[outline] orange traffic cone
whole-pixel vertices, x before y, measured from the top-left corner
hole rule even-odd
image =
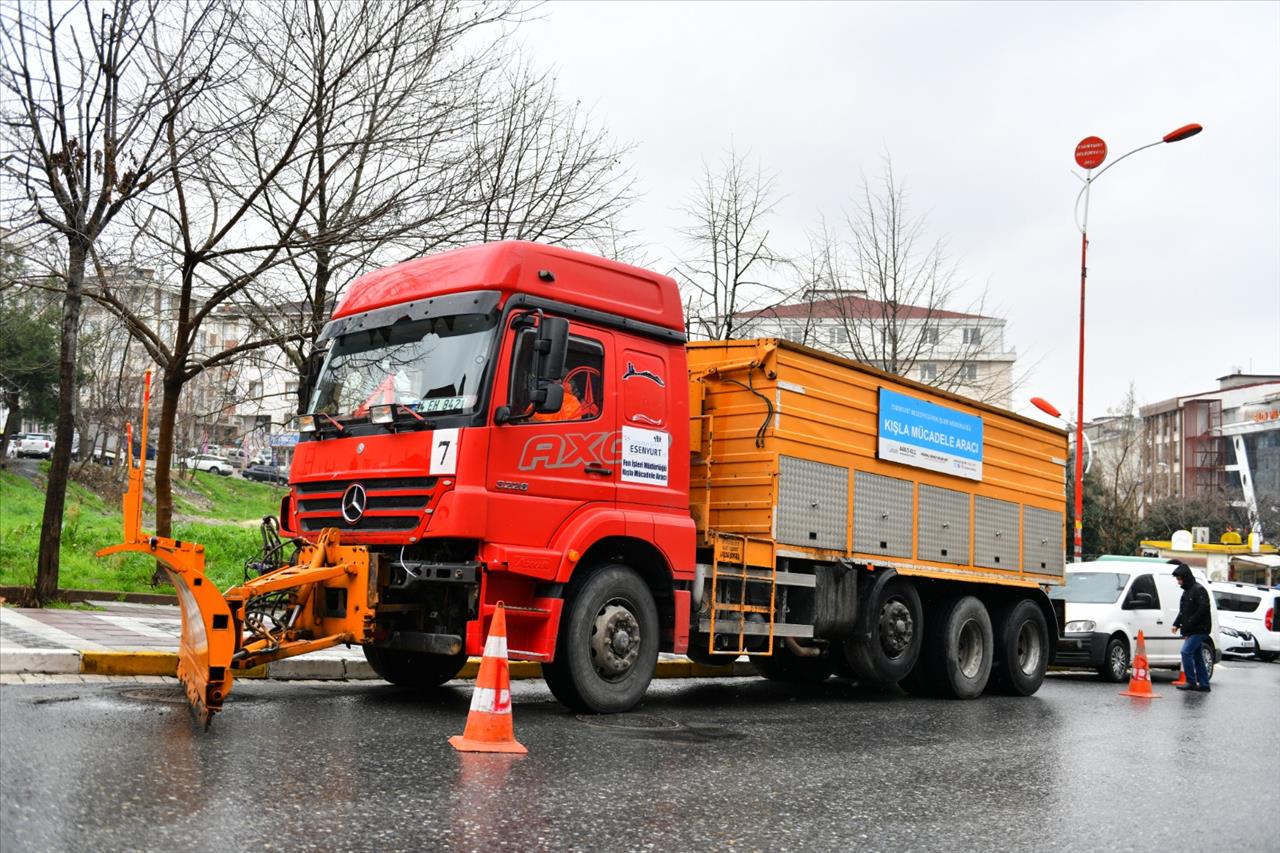
[[[463,735],[449,738],[450,743],[457,751],[470,752],[527,753],[527,749],[514,738],[507,652],[507,642],[504,605],[499,603],[494,614],[478,673],[467,722]]]
[[[1146,699],[1161,698],[1153,693],[1143,631],[1139,631],[1137,639],[1137,649],[1133,662],[1133,673],[1127,690],[1120,693],[1120,695]]]
[[[1172,683],[1172,686],[1184,686],[1188,684],[1185,671],[1180,665],[1178,678]]]

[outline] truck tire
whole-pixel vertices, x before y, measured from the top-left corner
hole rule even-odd
[[[576,710],[598,713],[620,713],[631,709],[642,699],[655,670],[659,645],[659,623],[652,595],[644,581],[628,566],[610,563],[593,572],[575,589],[571,586],[558,634],[555,659],[542,665],[545,682],[559,701]]]
[[[922,666],[910,673],[905,685],[909,691],[957,699],[972,699],[980,695],[985,688],[991,672],[994,647],[994,639],[990,617],[984,604],[975,597],[965,595],[942,603],[935,618],[931,617]]]
[[[1113,683],[1120,683],[1126,678],[1130,665],[1129,648],[1126,639],[1121,635],[1117,635],[1110,638],[1104,651],[1103,662],[1097,671],[1103,680]]]
[[[1006,604],[997,611],[994,624],[995,642],[993,663],[989,687],[991,691],[1008,695],[1030,696],[1038,690],[1044,679],[1050,652],[1048,626],[1041,609],[1031,599],[1020,599]]]
[[[862,616],[859,620],[860,630],[845,641],[844,650],[846,659],[860,681],[893,684],[904,678],[915,666],[924,643],[924,619],[920,596],[913,583],[907,578],[895,576],[873,588],[873,600],[868,602],[864,617],[871,622],[866,627],[870,632],[870,638],[865,637]]]
[[[398,649],[392,649],[363,644],[362,649],[367,660],[374,672],[388,682],[400,686],[418,689],[427,689],[439,686],[454,678],[467,662],[467,656],[464,651],[456,655],[437,655]]]
[[[795,654],[780,642],[775,645],[773,654],[769,656],[759,655],[750,655],[751,664],[759,675],[769,680],[792,683],[820,683],[830,677],[834,670],[835,664],[830,655],[825,653],[812,657],[803,657]]]

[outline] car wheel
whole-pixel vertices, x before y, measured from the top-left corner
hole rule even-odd
[[[1205,643],[1201,648],[1201,655],[1204,662],[1207,677],[1211,682],[1214,671],[1214,649],[1211,644]]]
[[[1099,675],[1106,681],[1114,683],[1122,682],[1126,677],[1130,663],[1128,645],[1126,640],[1120,636],[1113,636],[1108,642],[1104,654],[1103,662],[1098,671]]]

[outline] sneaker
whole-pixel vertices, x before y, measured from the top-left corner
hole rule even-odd
[[[1211,688],[1209,685],[1199,686],[1195,687],[1196,692],[1204,692],[1206,693],[1211,692]]]
[[[1191,684],[1187,684],[1183,685],[1177,685],[1176,689],[1180,691],[1198,691],[1201,689],[1195,685]]]

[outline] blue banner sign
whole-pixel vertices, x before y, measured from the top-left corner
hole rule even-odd
[[[939,405],[882,388],[879,393],[878,458],[976,480],[982,480],[983,452],[983,423],[981,417],[967,414]]]

